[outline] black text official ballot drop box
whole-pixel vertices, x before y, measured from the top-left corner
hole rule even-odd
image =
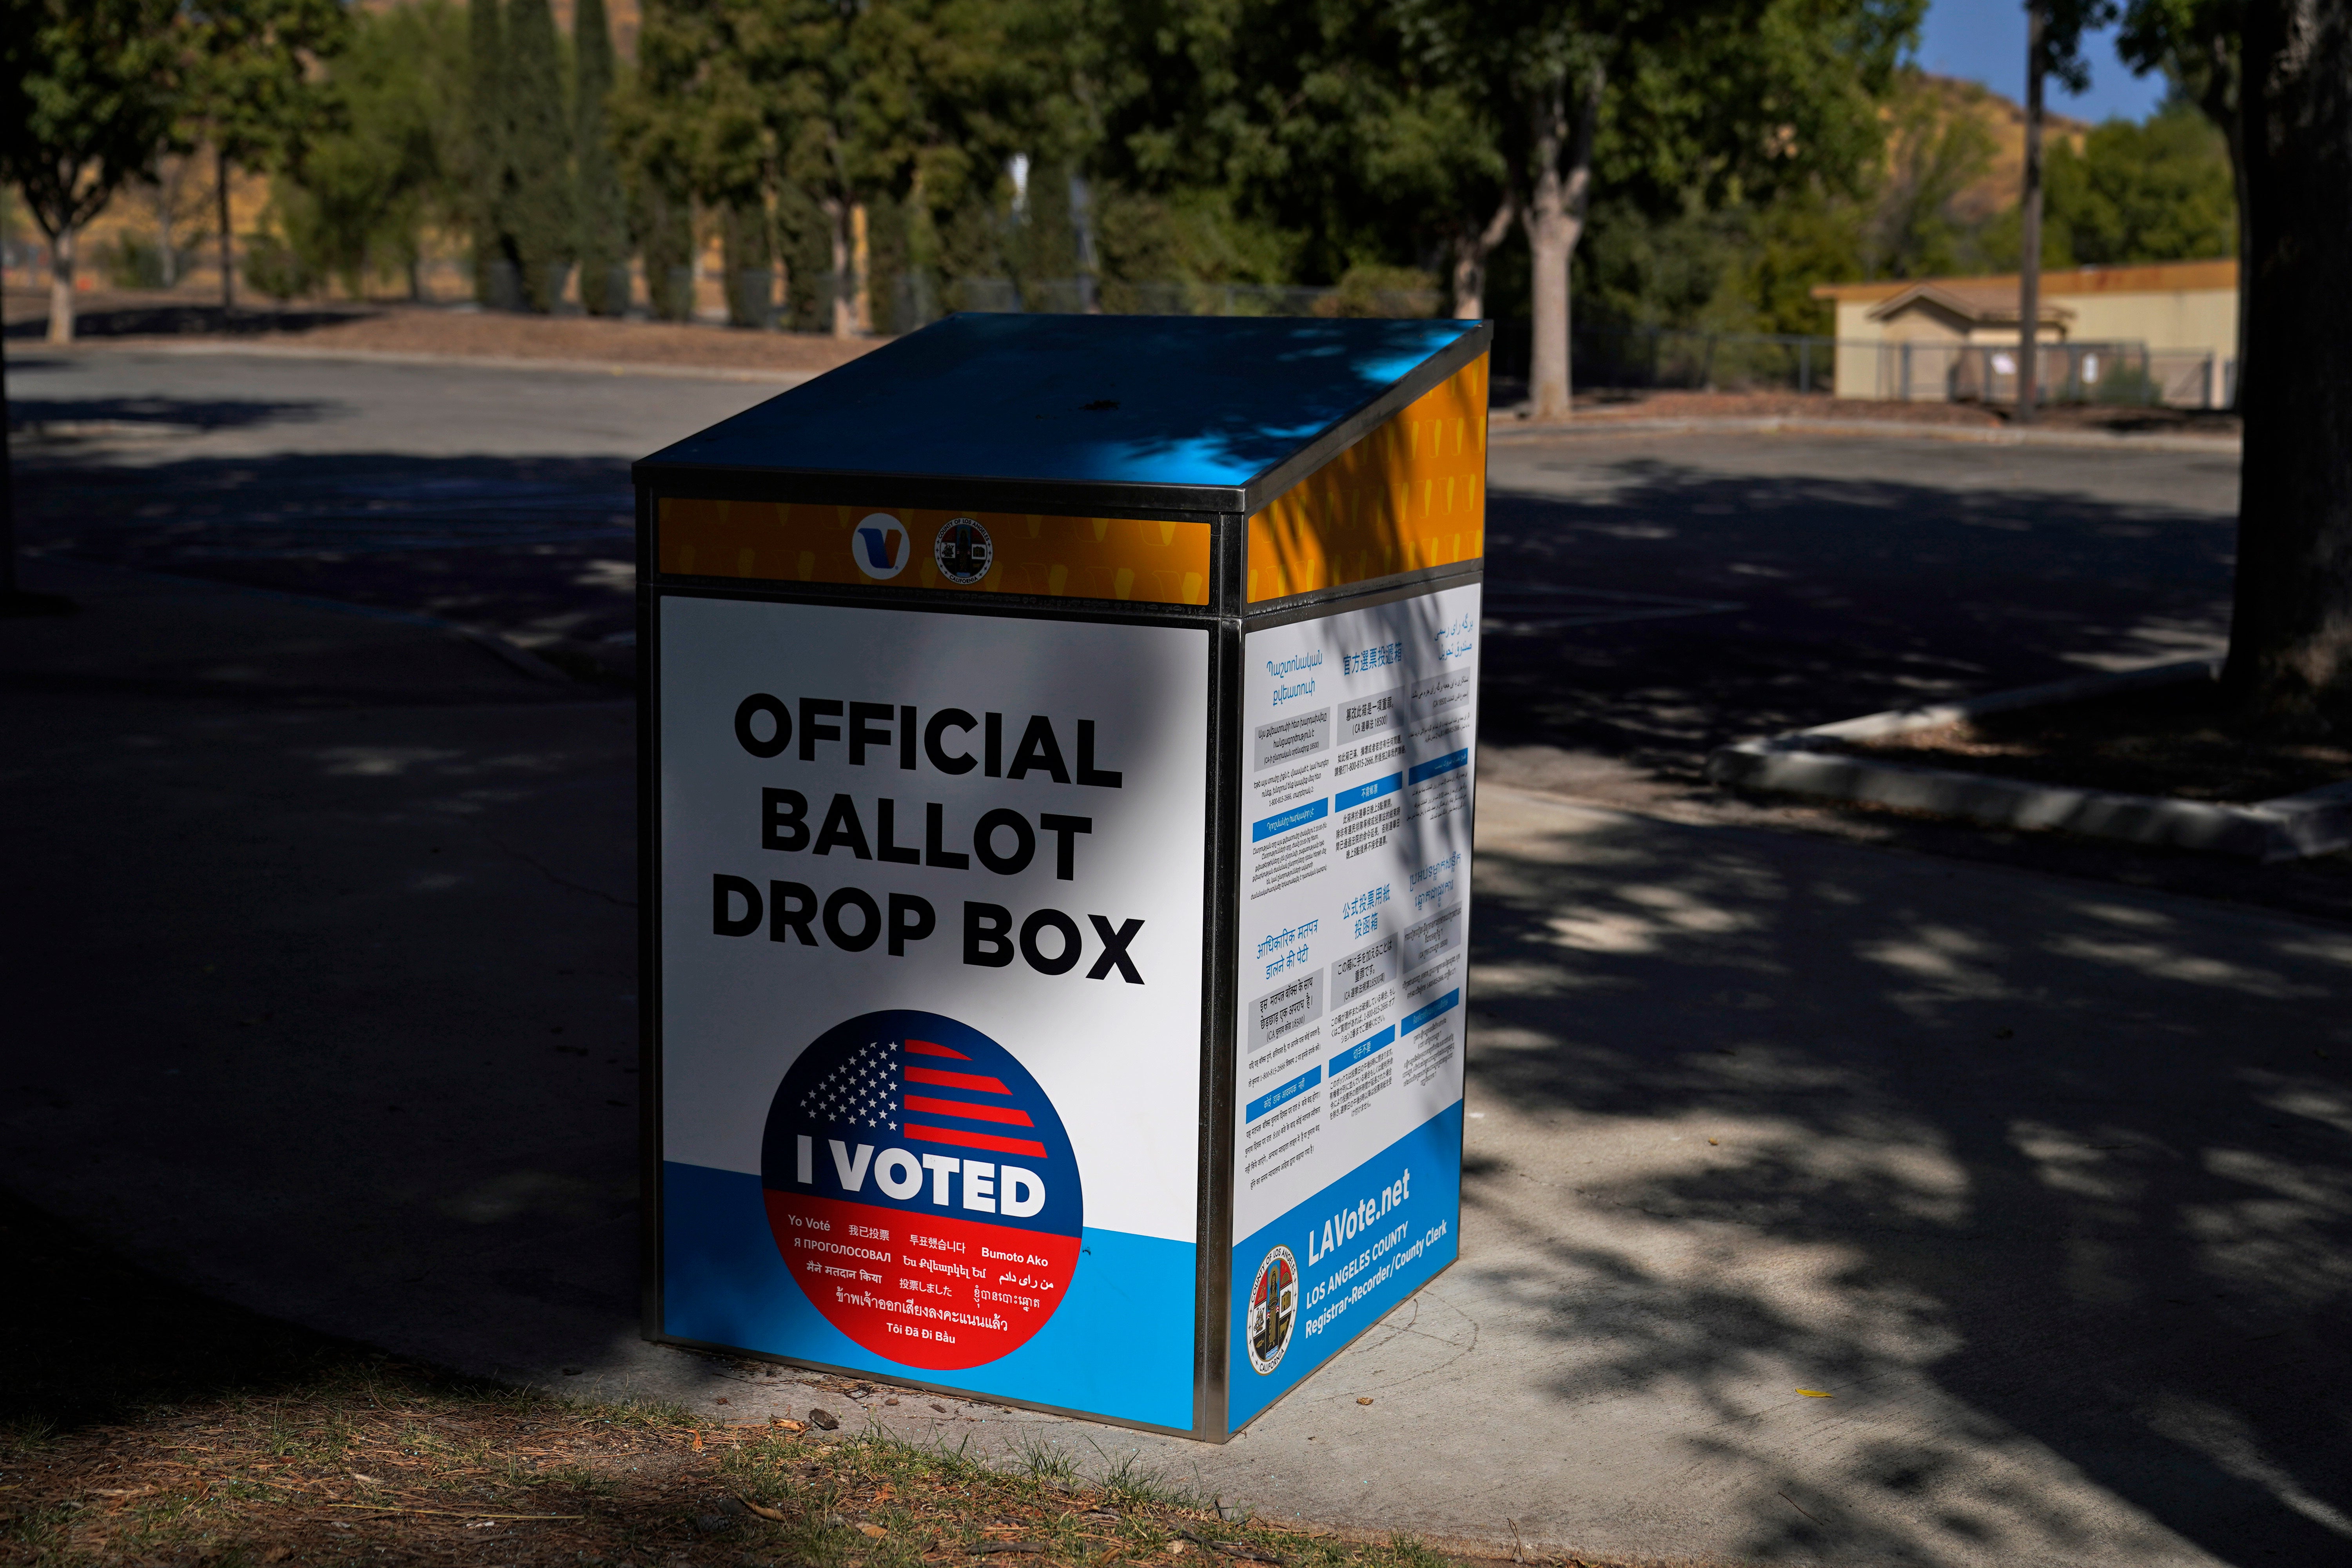
[[[1489,329],[1477,322],[960,315],[902,339],[640,462],[649,1335],[1223,1441],[1457,1256]]]

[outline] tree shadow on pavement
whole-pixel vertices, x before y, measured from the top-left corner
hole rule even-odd
[[[61,428],[70,436],[77,426],[108,426],[131,434],[150,426],[162,434],[247,428],[319,418],[328,405],[313,401],[276,401],[234,398],[191,399],[164,396],[81,398],[11,398],[8,410],[12,431],[23,430],[40,436]]]
[[[1808,473],[1733,473],[1655,457],[1557,463],[1558,494],[1498,486],[1490,509],[1481,733],[1489,745],[1544,743],[1608,755],[1667,782],[1695,783],[1707,750],[1735,740],[1905,705],[2087,673],[2096,659],[2141,663],[2207,650],[2226,633],[2233,545],[2231,520],[2147,498],[2147,480],[2066,489],[2028,484]]]
[[[625,463],[599,458],[463,457],[435,458],[367,452],[90,462],[68,451],[19,465],[19,536],[27,551],[422,614],[505,632],[593,640],[635,629],[635,507]]]
[[[2095,1541],[2137,1561],[2179,1556],[2178,1535],[2228,1563],[2340,1561],[2352,1547],[2352,938],[2182,901],[1979,870],[1961,887],[1938,865],[1724,829],[1679,829],[1543,806],[1500,827],[1482,819],[1472,1097],[1497,1110],[1465,1201],[1504,1244],[1464,1266],[1544,1324],[1561,1353],[1548,1395],[1573,1406],[1626,1392],[1695,1394],[1708,1415],[1685,1426],[1690,1459],[1754,1500],[1745,1551],[1757,1559],[1937,1562],[1984,1554],[2056,1562]],[[1600,1143],[1619,1152],[1559,1179],[1559,1149]]]
[[[256,337],[298,332],[373,317],[382,312],[365,307],[279,307],[265,301],[226,311],[219,304],[173,300],[134,305],[113,304],[77,311],[73,328],[78,338],[98,338],[194,335]],[[45,314],[7,322],[5,335],[11,340],[45,340],[47,327]]]

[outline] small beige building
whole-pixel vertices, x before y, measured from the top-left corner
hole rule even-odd
[[[2048,396],[2068,399],[2157,399],[2178,406],[2224,407],[2231,399],[2238,354],[2238,267],[2234,259],[2044,271],[2034,340],[2042,346],[2036,373]],[[2013,401],[2021,334],[2018,276],[2010,275],[1822,285],[1812,295],[1835,305],[1835,393],[1841,398]]]

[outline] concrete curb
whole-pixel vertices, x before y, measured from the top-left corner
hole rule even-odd
[[[2352,845],[2352,782],[2242,806],[2071,788],[1866,758],[1844,752],[1811,749],[1814,742],[1868,739],[1941,725],[1980,715],[2063,703],[2128,689],[2219,679],[2221,659],[2194,659],[2021,689],[1956,703],[1887,711],[1719,748],[1706,760],[1706,775],[1713,784],[1917,810],[2007,826],[2059,830],[2127,842],[2235,854],[2266,863],[2326,854]]]
[[[430,366],[458,366],[495,370],[753,383],[788,388],[814,379],[824,372],[763,370],[737,367],[680,365],[626,362],[503,357],[207,340],[189,342],[162,337],[82,341],[70,345],[37,345],[41,352],[144,352],[195,356],[246,356]]]
[[[1884,438],[1919,438],[2006,446],[2039,446],[2105,450],[2138,450],[2241,454],[2241,437],[2125,434],[1928,424],[1861,419],[1816,419],[1799,416],[1718,416],[1675,418],[1587,417],[1556,425],[1495,424],[1490,428],[1490,440],[1496,443],[1615,434],[1778,433],[1831,435]]]

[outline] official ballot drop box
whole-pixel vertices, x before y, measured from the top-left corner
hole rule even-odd
[[[1223,1441],[1457,1257],[1489,327],[1462,321],[960,315],[899,340],[639,463],[647,1336]]]

